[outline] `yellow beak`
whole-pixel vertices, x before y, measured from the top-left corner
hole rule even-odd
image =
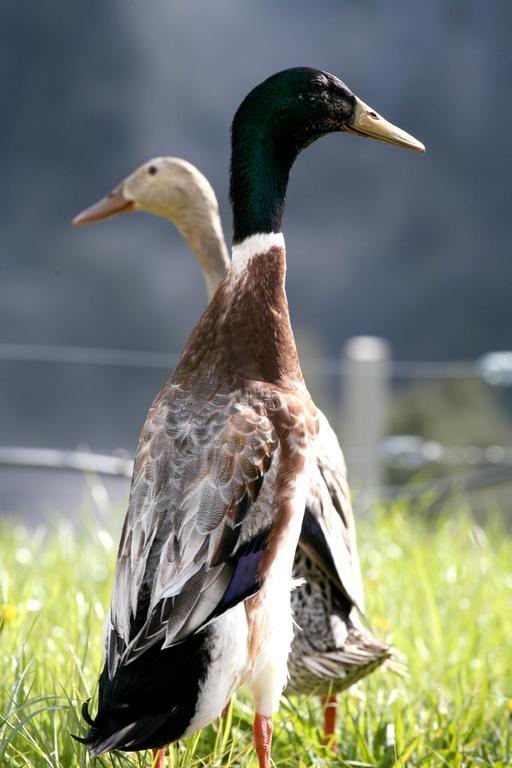
[[[356,103],[354,112],[354,116],[350,124],[344,128],[349,133],[382,141],[399,146],[411,149],[421,153],[425,153],[425,146],[415,138],[398,127],[389,122],[362,101],[356,97]]]
[[[83,211],[74,218],[72,223],[76,226],[103,220],[118,214],[134,210],[135,206],[134,201],[126,196],[123,191],[123,185],[120,185],[107,196]]]

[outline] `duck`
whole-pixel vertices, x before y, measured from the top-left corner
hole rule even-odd
[[[325,741],[333,748],[336,725],[336,695],[393,658],[395,651],[391,646],[376,639],[366,626],[364,614],[364,591],[357,549],[355,524],[344,457],[337,437],[324,414],[318,408],[319,430],[314,446],[314,454],[303,522],[294,560],[293,572],[296,579],[291,599],[294,622],[294,634],[288,662],[289,675],[285,694],[319,694],[325,706],[324,729]],[[131,210],[141,211],[165,218],[176,226],[197,260],[204,279],[209,302],[230,266],[216,195],[210,182],[194,165],[179,157],[155,157],[145,162],[126,177],[110,194],[75,217],[75,226],[94,223]]]
[[[193,164],[179,157],[166,156],[152,158],[133,171],[105,197],[76,216],[72,222],[74,226],[95,223],[132,211],[141,211],[161,217],[171,222],[178,230],[197,260],[205,282],[208,301],[212,299],[217,288],[230,267],[230,260],[223,232],[217,197],[212,186],[204,174]]]
[[[155,398],[142,430],[134,466],[128,509],[119,546],[95,718],[84,703],[83,714],[90,729],[83,740],[92,757],[113,750],[155,749],[160,764],[164,746],[200,729],[221,715],[235,690],[244,682],[251,692],[254,708],[253,738],[260,768],[270,768],[272,721],[287,680],[287,661],[293,638],[291,599],[292,570],[306,505],[319,418],[303,379],[291,326],[285,290],[286,256],[282,224],[289,173],[298,154],[316,139],[333,132],[349,132],[423,152],[421,143],[368,108],[339,78],[319,70],[301,67],[278,72],[252,90],[237,109],[231,131],[230,199],[233,213],[233,243],[231,264],[187,342],[176,369]]]

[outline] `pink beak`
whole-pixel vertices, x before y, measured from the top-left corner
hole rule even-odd
[[[83,211],[74,218],[72,224],[77,226],[102,220],[118,214],[131,211],[135,209],[134,201],[125,196],[123,192],[122,185],[114,190],[101,200]]]

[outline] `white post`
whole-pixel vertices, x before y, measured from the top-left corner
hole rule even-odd
[[[362,336],[350,338],[343,349],[343,366],[341,412],[341,443],[345,453],[349,475],[349,482],[356,494],[363,494],[366,499],[372,497],[382,483],[382,467],[379,453],[382,440],[386,436],[391,372],[391,351],[389,343],[380,337]]]

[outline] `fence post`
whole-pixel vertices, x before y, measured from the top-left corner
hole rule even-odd
[[[386,435],[391,373],[391,349],[389,343],[380,337],[361,336],[349,339],[343,349],[343,365],[341,411],[341,442],[345,453],[349,474],[350,485],[358,495],[363,494],[366,499],[371,498],[382,483],[382,465],[380,457],[380,447],[383,439]]]

